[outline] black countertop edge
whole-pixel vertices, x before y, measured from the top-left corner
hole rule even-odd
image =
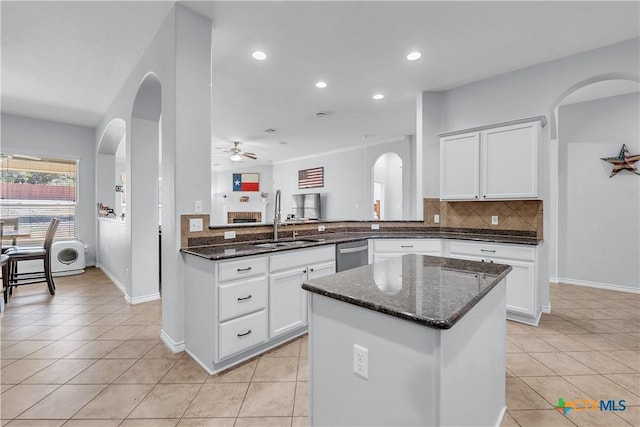
[[[310,292],[347,303],[355,305],[381,313],[389,315],[419,324],[430,328],[446,330],[451,328],[485,296],[496,286],[500,283],[512,269],[512,267],[504,264],[491,264],[496,267],[505,267],[501,273],[497,275],[491,284],[483,289],[474,298],[469,300],[462,308],[446,319],[438,319],[424,315],[420,316],[415,314],[396,310],[392,308],[366,301],[350,296],[329,291],[325,289],[319,288],[307,282],[303,283],[302,288]],[[468,263],[477,263],[472,261],[468,261]],[[430,257],[433,258],[444,258],[442,257]]]
[[[459,240],[528,245],[539,245],[543,240],[527,237],[518,237],[492,234],[488,235],[480,234],[475,235],[466,233],[436,232],[407,234],[402,232],[388,232],[384,234],[379,234],[363,232],[352,232],[348,233],[329,233],[321,235],[303,236],[297,240],[315,240],[299,246],[273,248],[259,248],[254,245],[264,241],[230,243],[184,248],[180,249],[180,252],[212,260],[218,260],[280,252],[290,250],[316,247],[326,245],[373,239],[404,239],[443,238]],[[291,241],[289,237],[280,241]]]

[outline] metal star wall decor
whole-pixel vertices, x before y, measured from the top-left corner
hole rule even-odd
[[[610,163],[614,165],[613,169],[610,175],[610,179],[612,177],[622,170],[626,169],[640,175],[640,173],[634,163],[640,161],[640,154],[630,155],[626,146],[624,143],[617,157],[601,158],[601,159]]]

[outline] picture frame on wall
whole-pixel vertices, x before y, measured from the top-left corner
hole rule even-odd
[[[317,188],[324,187],[324,167],[318,167],[314,168],[300,170],[298,172],[298,189]]]
[[[254,192],[260,191],[259,178],[259,173],[232,173],[232,185],[233,191]]]

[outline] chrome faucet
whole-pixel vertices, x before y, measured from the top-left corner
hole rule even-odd
[[[275,197],[274,219],[273,228],[273,234],[274,232],[273,239],[274,241],[278,241],[278,227],[281,220],[281,190],[277,190]]]

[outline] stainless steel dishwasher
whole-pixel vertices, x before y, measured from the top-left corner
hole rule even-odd
[[[338,272],[361,266],[368,264],[368,244],[367,240],[342,243],[336,244],[336,271]]]

